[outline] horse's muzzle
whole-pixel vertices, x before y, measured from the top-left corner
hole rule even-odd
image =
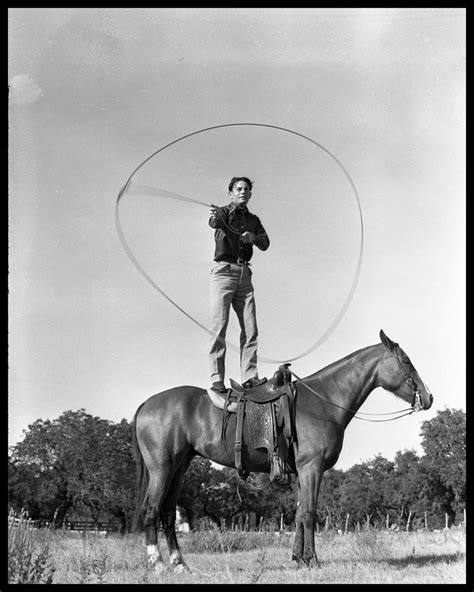
[[[415,393],[415,397],[414,402],[412,406],[413,410],[416,412],[423,410],[427,410],[432,406],[433,400],[433,396],[430,392],[428,397],[426,403],[422,400],[420,393],[421,392],[417,390]]]

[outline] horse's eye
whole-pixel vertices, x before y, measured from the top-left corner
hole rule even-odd
[[[413,379],[410,377],[408,377],[407,380],[408,383],[411,384],[413,383]]]

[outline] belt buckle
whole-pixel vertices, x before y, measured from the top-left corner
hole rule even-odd
[[[246,264],[246,261],[243,259],[239,257],[238,259],[237,257],[237,264],[242,265]]]

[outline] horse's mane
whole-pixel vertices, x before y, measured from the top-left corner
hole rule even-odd
[[[327,365],[305,378],[312,378],[316,377],[323,378],[327,374],[332,373],[341,369],[341,367],[346,366],[348,362],[351,362],[354,358],[359,357],[363,354],[377,347],[382,344],[379,343],[362,348],[355,351],[349,354],[338,360]]]

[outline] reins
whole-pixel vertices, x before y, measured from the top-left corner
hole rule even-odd
[[[330,404],[343,410],[348,411],[354,414],[354,418],[364,421],[371,422],[384,422],[393,421],[412,414],[420,408],[417,408],[419,395],[417,390],[415,393],[416,402],[414,407],[404,409],[392,412],[380,413],[359,412],[342,406],[332,402],[327,399],[310,386],[300,377],[296,373],[291,370],[289,371],[305,388],[325,402]],[[260,487],[250,484],[239,477],[236,488],[237,494],[241,503],[243,502],[239,489],[241,485],[259,492],[263,491],[269,486],[271,482],[268,482],[266,486]],[[383,416],[401,414],[396,417],[385,419],[371,419],[358,416],[357,413],[360,415],[375,416]],[[401,366],[405,381],[409,377],[404,370],[397,356],[395,356]]]
[[[381,413],[375,413],[361,412],[347,408],[332,402],[327,399],[307,384],[303,379],[298,376],[290,369],[291,374],[308,390],[321,399],[327,403],[346,411],[354,413],[354,418],[365,421],[372,422],[386,422],[401,418],[411,414],[416,411],[412,407],[393,412]],[[364,415],[376,416],[393,415],[401,413],[402,415],[393,418],[387,419],[369,419],[356,415],[357,413]]]

